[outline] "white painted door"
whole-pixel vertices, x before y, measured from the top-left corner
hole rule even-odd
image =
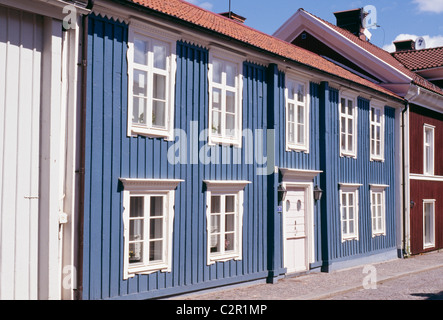
[[[40,91],[43,42],[43,18],[37,15],[0,6],[0,196],[0,299],[37,299],[38,289],[37,282],[38,276],[39,180],[40,98]]]
[[[284,248],[284,265],[287,269],[288,273],[304,271],[308,269],[307,262],[307,219],[306,192],[304,188],[287,188],[287,192],[283,207],[284,213],[284,235],[285,239]]]

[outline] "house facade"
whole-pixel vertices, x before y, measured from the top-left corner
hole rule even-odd
[[[87,23],[87,73],[83,145],[79,153],[84,154],[83,223],[77,293],[81,299],[142,299],[160,297],[258,279],[274,282],[284,275],[311,270],[326,271],[359,263],[397,257],[397,231],[396,198],[400,190],[395,175],[400,159],[394,149],[398,147],[400,108],[404,102],[399,96],[311,52],[246,27],[237,22],[181,1],[172,1],[160,6],[148,1],[127,2],[95,1]],[[323,195],[319,200],[314,192],[323,189]]]
[[[443,182],[442,178],[443,174],[441,166],[443,157],[441,148],[442,138],[443,103],[431,96],[428,92],[419,90],[415,98],[418,104],[411,103],[408,114],[409,126],[409,171],[408,175],[410,200],[407,241],[407,248],[411,255],[443,248],[442,237],[441,239],[443,229],[442,220],[443,211],[441,203]],[[443,47],[433,48],[417,48],[415,40],[406,40],[396,44],[396,50],[392,55],[409,69],[439,87],[443,89]]]
[[[0,300],[51,299],[71,298],[72,289],[64,293],[62,281],[63,266],[74,266],[74,255],[71,238],[75,226],[71,219],[74,215],[75,166],[76,162],[75,150],[77,75],[78,39],[81,22],[80,15],[89,13],[86,1],[74,4],[58,1],[15,1],[1,0],[0,5],[0,84],[0,123],[1,129],[0,140]],[[65,9],[69,9],[71,13],[64,31]]]
[[[439,183],[441,175],[438,142],[441,137],[440,89],[408,68],[393,67],[396,57],[379,53],[359,34],[359,38],[300,9],[273,37],[245,26],[243,16],[213,13],[183,1],[113,0],[75,1],[47,0],[0,1],[0,68],[9,80],[0,83],[0,90],[5,96],[0,115],[5,128],[2,139],[1,180],[16,188],[1,186],[0,262],[1,266],[0,299],[152,299],[256,280],[272,283],[285,276],[304,272],[327,271],[400,257],[407,247],[429,250],[440,246]],[[412,146],[423,153],[413,158]],[[413,127],[423,133],[403,129]]]
[[[402,164],[403,171],[398,176],[397,183],[402,185],[403,192],[396,202],[403,204],[396,207],[401,212],[400,216],[401,224],[399,238],[402,242],[401,248],[405,255],[415,254],[441,248],[441,209],[438,204],[441,194],[441,173],[439,167],[442,158],[438,145],[440,137],[443,100],[443,91],[441,87],[442,71],[442,48],[435,48],[415,50],[415,40],[408,40],[395,43],[397,51],[391,54],[370,43],[361,18],[365,16],[361,9],[350,10],[334,13],[337,19],[337,26],[300,9],[276,31],[275,36],[316,53],[394,92],[406,100],[401,115],[402,127],[400,151],[404,160]]]

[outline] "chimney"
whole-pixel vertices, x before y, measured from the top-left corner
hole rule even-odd
[[[224,16],[230,19],[238,22],[243,23],[245,22],[246,18],[234,13],[235,12],[229,11],[231,12],[226,12],[220,13],[220,15]]]
[[[348,10],[346,11],[334,12],[337,21],[336,25],[341,28],[345,29],[357,36],[364,41],[368,41],[368,38],[366,37],[365,30],[362,25],[363,18],[367,15],[361,7],[357,9]]]
[[[411,50],[415,50],[415,41],[410,39],[409,40],[405,40],[397,41],[393,42],[395,46],[396,50],[395,50],[396,52],[403,51]]]

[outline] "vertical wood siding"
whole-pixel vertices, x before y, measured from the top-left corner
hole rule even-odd
[[[443,223],[443,201],[442,182],[438,181],[433,181],[411,180],[410,185],[411,195],[410,199],[415,203],[413,208],[410,209],[410,239],[411,253],[416,254],[443,248]],[[424,249],[423,232],[423,199],[436,200],[435,203],[435,247]]]
[[[85,192],[84,258],[83,299],[133,298],[150,298],[258,278],[267,277],[267,226],[266,219],[267,197],[267,177],[258,175],[256,165],[245,163],[245,139],[241,152],[242,164],[234,164],[233,146],[214,146],[212,150],[227,154],[231,164],[191,164],[191,157],[208,141],[198,141],[194,150],[188,150],[186,164],[170,164],[167,159],[167,151],[175,142],[157,138],[137,137],[127,137],[127,65],[126,58],[128,29],[126,25],[96,16],[90,16],[88,44],[88,91]],[[122,280],[123,272],[122,188],[118,181],[120,177],[140,178],[183,179],[175,192],[175,211],[173,233],[172,272],[158,272],[147,275],[138,275],[127,280]],[[206,264],[207,241],[206,228],[206,196],[203,183],[205,179],[218,180],[247,180],[253,182],[244,188],[243,239],[243,258],[237,261],[218,262],[210,266]],[[179,41],[177,45],[177,67],[175,95],[175,128],[184,130],[191,146],[191,121],[198,121],[197,134],[208,126],[208,50]],[[266,128],[267,99],[266,68],[245,62],[243,68],[243,129],[249,128],[253,130]]]
[[[309,153],[297,151],[286,151],[286,140],[285,136],[286,130],[286,110],[284,90],[285,90],[285,74],[280,72],[279,79],[279,94],[278,115],[279,119],[278,136],[278,157],[278,161],[277,165],[282,168],[300,169],[309,170],[320,170],[320,159],[322,154],[320,152],[320,119],[319,115],[320,109],[319,84],[311,82],[309,84],[309,137]],[[314,204],[314,220],[313,222],[315,226],[314,231],[314,262],[321,262],[321,238],[320,227],[321,223],[320,218],[320,202],[316,201]],[[313,181],[314,185],[320,185],[320,177],[318,174]]]
[[[39,166],[40,95],[43,18],[37,15],[0,6],[0,170],[0,299],[37,299],[38,244]]]
[[[410,238],[411,252],[415,254],[443,247],[443,182],[439,181],[410,180],[410,199],[415,203],[414,207],[410,209]],[[423,174],[424,138],[423,125],[428,124],[435,127],[434,132],[434,175],[443,176],[443,147],[443,115],[439,113],[417,106],[411,105],[409,116],[410,140],[410,173]],[[435,248],[423,249],[423,199],[435,199]]]
[[[423,147],[424,145],[423,128],[424,124],[428,124],[434,126],[434,137],[435,139],[434,144],[435,148],[434,153],[434,174],[441,176],[443,175],[443,161],[437,159],[443,159],[443,147],[439,147],[443,145],[443,114],[439,113],[420,107],[411,104],[409,116],[410,130],[409,136],[410,144],[410,173],[422,174],[424,173],[423,160],[424,151]]]
[[[397,187],[395,183],[395,109],[386,106],[384,110],[385,121],[384,128],[384,137],[385,141],[384,150],[385,158],[384,162],[376,161],[370,161],[369,126],[369,113],[370,101],[359,97],[357,103],[358,110],[357,149],[357,159],[346,157],[340,157],[339,146],[339,116],[338,111],[339,91],[326,86],[328,92],[324,95],[329,99],[325,104],[326,111],[323,111],[322,116],[326,117],[319,125],[325,124],[326,128],[324,131],[326,135],[325,142],[321,149],[325,151],[322,169],[326,181],[323,185],[326,195],[323,202],[323,223],[327,224],[323,229],[323,250],[328,253],[323,258],[327,263],[380,252],[396,248],[395,193]],[[362,185],[359,189],[359,207],[358,216],[359,240],[341,241],[341,230],[339,198],[339,183],[357,183]],[[385,184],[390,186],[386,190],[386,236],[372,237],[371,229],[370,184]]]

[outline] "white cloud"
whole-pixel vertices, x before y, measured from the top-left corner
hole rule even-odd
[[[192,4],[196,5],[204,9],[208,10],[212,10],[213,8],[213,4],[209,2],[202,2],[198,0],[188,0],[186,1]]]
[[[421,36],[424,38],[425,42],[425,48],[430,48],[443,46],[443,35],[432,36],[426,35]],[[403,40],[409,40],[411,39],[415,41],[419,36],[418,35],[406,34],[399,34],[393,41],[393,42]],[[395,50],[395,46],[392,42],[391,44],[383,46],[383,49],[389,52],[394,52]]]
[[[443,11],[443,0],[413,0],[413,3],[416,3],[420,12],[425,12],[442,13]]]

